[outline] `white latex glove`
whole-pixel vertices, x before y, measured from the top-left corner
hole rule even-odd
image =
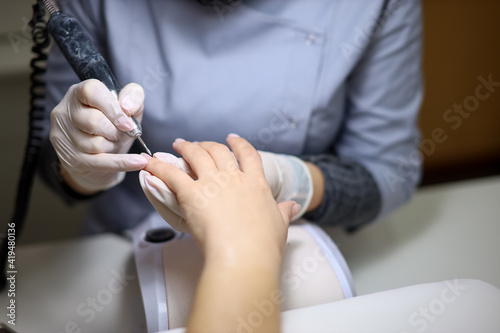
[[[139,174],[139,180],[142,188],[148,199],[155,209],[165,221],[177,231],[189,233],[189,230],[185,222],[185,216],[174,194],[166,184],[159,178],[144,170],[141,170]],[[154,157],[166,163],[176,166],[188,174],[193,175],[191,169],[184,159],[168,153],[155,153]]]
[[[294,216],[293,221],[299,219],[308,210],[313,194],[313,188],[312,177],[308,167],[305,162],[295,156],[259,151],[263,164],[265,176],[275,199],[279,203],[287,201],[293,201],[297,203],[301,206],[300,212]]]
[[[139,170],[147,166],[147,159],[141,155],[127,154],[134,140],[125,133],[133,129],[132,120],[127,115],[134,115],[139,122],[142,120],[144,93],[142,87],[136,84],[129,84],[120,91],[119,100],[98,80],[86,80],[71,87],[63,99],[54,109],[51,114],[51,123],[50,140],[58,156],[63,168],[61,172],[67,172],[72,180],[82,189],[89,192],[95,192],[111,188],[121,182],[125,176],[125,172]]]
[[[312,179],[309,170],[305,162],[294,156],[270,153],[259,151],[263,164],[265,176],[274,197],[278,203],[289,201],[294,201],[302,206],[300,212],[294,216],[293,220],[297,220],[307,211],[313,194],[313,190]],[[185,222],[185,217],[180,207],[174,194],[162,180],[146,171],[142,170],[139,175],[141,186],[148,199],[159,214],[175,229],[181,232],[189,232]],[[192,176],[192,172],[188,164],[183,159],[167,153],[155,153],[154,156],[162,161],[176,166]]]

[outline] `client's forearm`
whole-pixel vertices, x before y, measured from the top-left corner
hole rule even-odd
[[[260,332],[271,332],[276,333],[280,331],[280,311],[278,281],[280,265],[280,258],[273,258],[267,253],[253,254],[246,256],[237,262],[230,260],[211,258],[206,261],[199,283],[190,317],[187,331],[191,333],[217,333],[245,331]]]

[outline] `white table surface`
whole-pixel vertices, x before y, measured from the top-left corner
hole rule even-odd
[[[492,177],[478,180],[462,182],[425,188],[419,191],[411,202],[385,220],[366,227],[353,235],[347,235],[338,229],[332,228],[327,229],[346,259],[351,270],[357,291],[360,295],[422,283],[461,278],[478,279],[500,287],[500,177]]]
[[[357,290],[359,295],[421,283],[459,278],[479,279],[500,287],[500,197],[500,177],[483,179],[427,188],[419,191],[412,202],[386,220],[367,227],[352,235],[348,235],[338,228],[327,228],[344,255],[351,269]],[[87,239],[23,246],[16,251],[18,270],[16,288],[17,320],[14,329],[20,332],[145,332],[144,316],[133,256],[132,245],[126,240],[113,235],[103,235]],[[124,267],[129,280],[120,292],[110,293],[110,282]],[[100,295],[108,304],[98,304],[94,319],[88,313],[91,308],[87,303]],[[0,304],[3,310],[9,300],[5,291],[0,294]],[[86,315],[78,314],[76,309],[85,310]],[[1,323],[8,319],[3,313]],[[105,295],[112,295],[108,301]]]
[[[79,240],[23,246],[16,250],[17,264],[16,299],[17,309],[16,327],[11,327],[20,333],[77,333],[146,332],[144,314],[131,243],[120,237],[108,234]],[[0,295],[1,317],[0,321],[6,323],[8,318],[4,314],[9,300],[4,290]],[[88,313],[92,307],[87,305],[89,300],[93,298],[97,300],[99,296],[106,304],[101,304],[98,300],[94,319]],[[127,286],[115,282],[115,274],[125,270]],[[123,286],[122,292],[111,293],[112,297],[108,300],[109,291],[115,291]],[[77,313],[78,308],[82,314]]]

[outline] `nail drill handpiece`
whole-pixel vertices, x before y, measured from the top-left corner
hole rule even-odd
[[[46,9],[50,14],[50,19],[48,23],[48,29],[54,40],[78,76],[80,80],[97,79],[105,84],[108,89],[118,98],[119,86],[109,66],[88,36],[82,29],[75,18],[61,12],[56,2],[52,0],[42,0]],[[153,155],[142,139],[142,128],[134,116],[130,116],[134,125],[134,129],[126,134],[139,141],[149,155]]]

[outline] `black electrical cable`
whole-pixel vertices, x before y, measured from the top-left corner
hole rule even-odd
[[[8,231],[2,236],[0,248],[0,290],[4,289],[6,285],[6,269],[7,260],[9,260],[9,271],[16,271],[15,258],[15,240],[20,234],[24,224],[28,210],[33,182],[35,176],[44,142],[44,131],[43,124],[45,111],[44,104],[45,93],[44,95],[45,83],[43,79],[47,57],[47,52],[50,42],[46,22],[44,21],[45,11],[40,0],[33,7],[33,15],[32,19],[29,23],[32,29],[32,38],[33,42],[32,51],[34,55],[30,63],[32,72],[30,76],[31,81],[30,92],[29,132],[21,172],[20,178],[18,183],[13,216],[8,226]]]

